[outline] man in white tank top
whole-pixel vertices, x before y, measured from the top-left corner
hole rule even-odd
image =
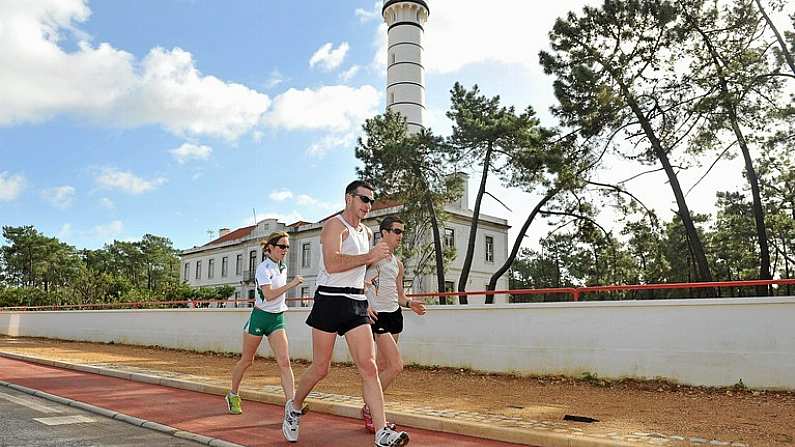
[[[354,181],[347,186],[345,192],[345,208],[341,214],[334,216],[326,221],[321,232],[321,258],[314,303],[306,323],[312,327],[313,362],[301,377],[294,398],[286,403],[284,415],[284,436],[290,443],[298,440],[300,418],[304,413],[304,401],[316,384],[328,374],[337,335],[345,337],[352,358],[362,378],[364,399],[371,411],[376,431],[375,447],[399,447],[408,443],[408,435],[386,426],[383,395],[374,354],[374,342],[367,311],[367,301],[363,291],[366,267],[390,256],[390,250],[386,243],[380,242],[370,249],[371,231],[360,222],[369,214],[374,199],[372,186],[362,181]]]
[[[368,266],[365,279],[366,294],[369,304],[368,312],[372,321],[372,327],[377,348],[376,361],[379,371],[379,377],[384,392],[403,369],[403,364],[397,343],[399,336],[403,329],[403,318],[400,306],[412,309],[417,315],[425,315],[425,305],[406,296],[403,286],[404,264],[394,255]],[[387,216],[380,222],[379,229],[381,240],[389,246],[391,252],[394,253],[400,245],[405,229],[403,222],[396,216]],[[362,417],[367,430],[374,431],[375,427],[367,404],[362,407]]]

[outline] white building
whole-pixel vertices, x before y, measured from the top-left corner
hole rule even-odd
[[[264,254],[260,244],[272,231],[286,231],[290,236],[291,249],[288,255],[288,280],[298,274],[305,278],[303,286],[289,292],[288,298],[312,297],[315,291],[320,251],[320,232],[323,222],[314,223],[298,222],[288,225],[275,219],[264,219],[254,225],[233,230],[221,229],[218,237],[204,245],[182,251],[180,278],[193,287],[215,287],[226,285],[235,286],[235,292],[230,301],[253,299],[255,291],[254,274],[257,265],[263,260]],[[484,290],[493,272],[505,262],[508,252],[507,220],[481,214],[467,290],[474,291]],[[446,288],[451,291],[457,288],[467,242],[472,214],[464,195],[460,201],[445,207],[449,218],[441,230],[445,246],[454,247],[458,255],[448,267],[445,276]],[[412,260],[403,260],[406,264],[405,285],[407,293],[436,292],[436,274],[416,276],[412,274]],[[389,214],[399,214],[401,206],[377,201],[365,222],[377,236],[379,221]],[[497,289],[508,289],[507,274],[497,282]],[[308,305],[312,302],[290,301],[291,306]],[[479,296],[468,301],[482,303],[484,296]],[[498,296],[495,302],[505,302],[504,296]]]
[[[274,219],[266,219],[254,225],[234,230],[221,229],[218,238],[202,246],[183,251],[181,277],[193,287],[212,287],[232,284],[236,289],[234,299],[250,299],[254,297],[254,271],[264,256],[258,242],[274,231],[285,230],[291,235],[291,248],[288,260],[288,276],[302,275],[305,280],[302,288],[290,292],[289,298],[311,297],[314,292],[320,254],[319,235],[323,223],[296,222],[288,226]],[[386,108],[400,113],[407,119],[407,132],[417,132],[425,127],[425,86],[422,39],[429,13],[428,4],[423,0],[385,0],[381,14],[388,27]],[[474,255],[466,289],[470,291],[485,290],[491,276],[506,260],[508,251],[507,220],[481,214],[479,222]],[[473,213],[468,207],[468,190],[460,200],[446,207],[448,218],[442,235],[446,247],[455,247],[458,257],[448,266],[445,277],[447,291],[457,290]],[[436,274],[413,277],[411,260],[404,260],[406,265],[405,284],[406,291],[419,293],[436,291]],[[386,215],[399,213],[401,207],[379,201],[375,203],[366,223],[377,236],[378,222]],[[497,290],[508,288],[507,274],[497,282]],[[505,302],[505,296],[495,296],[495,302]],[[483,302],[484,296],[468,300],[472,302]]]

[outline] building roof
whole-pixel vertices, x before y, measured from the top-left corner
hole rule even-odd
[[[286,226],[288,227],[292,227],[296,228],[301,226],[311,224],[311,222],[308,222],[300,220],[296,222]]]
[[[388,0],[384,2],[382,10],[382,16],[386,9],[390,6],[394,4],[403,2],[412,3],[418,4],[424,7],[429,14],[430,10],[426,1],[422,0]]]
[[[203,245],[203,246],[207,246],[217,244],[242,238],[250,234],[256,227],[256,225],[239,228],[224,235]]]

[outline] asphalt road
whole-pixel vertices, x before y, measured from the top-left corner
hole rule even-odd
[[[190,447],[203,445],[193,442],[180,439],[152,430],[135,426],[54,402],[3,387],[0,390],[0,447],[32,447],[55,446],[61,447],[118,446],[159,446]]]

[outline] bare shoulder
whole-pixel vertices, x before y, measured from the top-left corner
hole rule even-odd
[[[342,236],[342,239],[346,239],[348,231],[347,228],[338,218],[332,217],[325,222],[321,231],[321,239],[332,238],[336,238]]]

